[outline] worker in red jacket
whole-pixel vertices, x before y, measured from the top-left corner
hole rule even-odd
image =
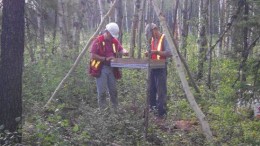
[[[145,29],[146,37],[149,43],[150,43],[151,57],[152,60],[165,60],[166,64],[165,63],[165,68],[152,69],[151,71],[149,80],[150,80],[149,88],[150,108],[153,112],[154,110],[156,114],[159,118],[163,118],[165,117],[167,113],[166,109],[167,91],[167,58],[171,57],[172,53],[170,49],[166,38],[164,34],[160,32],[160,31],[156,24],[152,23],[151,24],[147,24]]]
[[[118,68],[114,68],[110,66],[110,62],[112,59],[122,55],[128,55],[128,51],[122,48],[121,44],[120,43],[117,39],[119,32],[119,28],[117,24],[113,22],[108,24],[107,23],[104,33],[100,35],[94,40],[90,51],[91,55],[90,67],[89,71],[90,75],[96,77],[96,82],[98,97],[98,101],[99,107],[100,109],[104,109],[108,106],[106,99],[106,93],[107,89],[108,91],[113,108],[116,109],[118,105],[117,89],[116,84],[116,79],[120,79],[121,77],[121,73]]]

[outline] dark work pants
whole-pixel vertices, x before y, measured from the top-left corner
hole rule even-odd
[[[160,69],[153,69],[151,70],[150,79],[149,91],[150,103],[150,108],[158,110],[158,116],[162,116],[166,115],[166,105],[167,87],[167,68],[164,68]]]

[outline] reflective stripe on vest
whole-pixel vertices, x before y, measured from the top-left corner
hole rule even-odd
[[[115,43],[112,43],[113,53],[116,54],[117,52],[116,46]],[[103,49],[105,49],[105,42],[103,40],[103,43],[102,41]]]
[[[152,50],[162,51],[162,42],[165,35],[163,34],[162,34],[157,44],[157,48],[154,47],[154,41],[153,37],[152,40],[151,43],[152,41],[151,47],[152,45]],[[160,60],[160,55],[157,55],[153,54],[152,57],[152,59],[155,59]]]
[[[91,66],[95,68],[96,70],[98,68],[101,62],[102,61],[92,60],[91,61]]]
[[[116,54],[117,52],[116,46],[115,43],[112,43],[113,53]],[[105,42],[103,40],[103,43],[102,41],[103,49],[105,49]]]
[[[92,60],[91,61],[91,66],[95,68],[96,70],[98,68],[101,63],[102,62],[94,59]],[[103,40],[102,44],[103,48],[102,46],[103,52],[105,47],[105,43]]]
[[[112,45],[113,48],[113,52],[116,54],[117,53],[116,48],[114,42]]]
[[[98,68],[101,63],[102,62],[94,59],[92,60],[91,61],[91,66],[95,68],[96,70]],[[116,49],[116,45],[114,43],[112,44],[113,48],[113,52],[116,54],[117,53]],[[106,44],[103,40],[102,43],[102,48],[104,52],[105,50],[105,46]]]
[[[105,43],[106,42],[102,41],[102,50],[105,51]]]

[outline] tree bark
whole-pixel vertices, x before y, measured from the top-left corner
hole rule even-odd
[[[122,20],[123,22],[123,12],[122,8],[123,4],[122,6],[122,0],[119,0],[117,3],[116,10],[116,12],[115,10],[117,17],[116,15],[116,20],[115,20],[119,27],[119,31],[120,29],[119,34],[119,35],[118,39],[121,44],[122,44],[123,33],[122,29],[123,31],[122,27],[123,25]]]
[[[203,78],[204,68],[204,63],[206,55],[207,47],[207,42],[206,31],[208,19],[208,8],[209,0],[200,0],[199,18],[199,27],[198,38],[199,36],[198,45],[199,52],[198,61],[198,68],[197,79],[199,80]]]
[[[209,30],[208,28],[209,36],[209,45],[208,50],[209,54],[208,59],[209,57],[208,61],[209,59],[208,70],[208,76],[207,74],[208,78],[207,83],[209,89],[211,89],[211,69],[212,65],[211,67],[212,63],[212,52],[209,50],[211,49],[210,46],[212,46],[212,40],[213,34],[212,30],[213,32],[213,28],[212,24],[213,26],[212,17],[213,17],[212,14],[212,0],[210,0],[209,5],[209,28],[208,26]]]
[[[39,4],[37,10],[37,24],[38,28],[37,26],[38,33],[37,31],[38,36],[37,37],[39,41],[40,47],[40,58],[42,59],[45,54],[46,50],[45,45],[45,37],[44,22],[44,14],[45,16],[44,12],[45,14],[43,7],[43,0],[40,0],[38,4]]]
[[[177,17],[179,4],[179,0],[176,0],[175,8],[173,12],[174,13],[173,18],[173,31],[174,39],[177,39],[178,37],[177,22]]]
[[[155,11],[160,21],[163,28],[163,31],[165,34],[170,46],[175,46],[176,49],[172,49],[174,62],[176,63],[176,68],[177,70],[182,83],[182,85],[186,95],[191,107],[194,111],[196,113],[197,117],[199,120],[202,127],[203,132],[209,143],[212,143],[213,141],[213,137],[208,123],[205,116],[201,110],[196,102],[194,97],[189,87],[184,71],[182,63],[178,54],[176,50],[178,50],[178,46],[176,44],[171,38],[170,32],[167,27],[167,24],[164,17],[163,17],[162,13],[159,8],[157,4],[153,1],[152,1],[154,8]]]
[[[244,26],[243,31],[243,50],[241,56],[242,56],[241,73],[241,84],[245,83],[246,81],[246,62],[249,54],[248,43],[248,26]],[[247,23],[249,15],[249,6],[248,2],[245,1],[244,10],[244,20],[245,22],[243,23]]]
[[[184,0],[182,13],[183,18],[181,37],[181,51],[183,51],[183,54],[184,58],[187,58],[187,48],[186,50],[187,45],[188,29],[189,25],[188,24],[188,0]]]
[[[128,18],[127,7],[127,1],[125,1],[125,25],[127,33],[129,32],[128,22]]]
[[[33,33],[32,35],[30,24],[28,19],[29,18],[25,19],[26,30],[27,36],[27,44],[26,42],[27,46],[26,44],[27,47],[26,47],[28,51],[30,57],[30,61],[33,62],[35,61],[35,57],[34,48],[36,48],[36,46],[34,40]]]
[[[1,50],[0,73],[0,128],[0,133],[5,130],[9,130],[11,132],[17,131],[19,136],[16,142],[20,144],[22,134],[20,128],[21,128],[22,114],[22,81],[23,65],[24,59],[23,61],[24,45],[24,31],[25,23],[24,16],[25,0],[3,0],[3,13],[2,22],[1,45]],[[4,142],[0,140],[0,145]]]
[[[75,13],[74,15],[73,28],[73,49],[75,49],[74,53],[72,53],[76,56],[74,57],[78,57],[75,55],[79,53],[80,40],[80,36],[82,27],[82,23],[81,19],[84,18],[85,11],[84,10],[85,7],[84,2],[83,0],[79,0],[78,5],[77,4],[78,9]]]
[[[115,17],[109,16],[109,22],[113,22],[115,20],[113,18]],[[110,5],[110,9],[113,5],[113,0],[111,0],[109,1]]]
[[[55,45],[56,39],[57,29],[58,15],[58,10],[56,7],[55,12],[54,24],[53,28],[54,28],[52,36],[53,37],[52,42],[52,54],[55,54],[57,50],[56,43]]]
[[[218,33],[219,37],[220,37],[223,31],[224,14],[225,10],[224,5],[225,7],[224,2],[224,0],[220,0],[218,3],[218,18],[219,16],[218,20],[219,18],[218,29]],[[223,42],[222,44],[223,40],[222,39],[219,43],[218,47],[217,54],[218,57],[222,57],[222,52]]]
[[[136,40],[135,42],[136,38],[136,31],[138,23],[138,7],[137,9],[136,5],[134,5],[134,12],[132,24],[131,30],[130,41],[130,50],[129,54],[130,52],[129,56],[133,58],[134,58],[134,54],[136,46]],[[137,0],[134,2],[139,1]]]
[[[137,42],[138,48],[137,46],[138,50],[138,57],[140,60],[141,56],[142,44],[142,38],[141,40],[142,36],[141,38],[142,33],[141,33],[143,29],[141,28],[143,28],[143,24],[145,23],[143,23],[145,4],[146,4],[146,0],[142,0],[141,3],[141,9],[140,7],[139,12],[138,16],[139,15],[138,30],[138,37]]]
[[[64,2],[61,0],[59,0],[58,3],[58,12],[59,24],[60,40],[60,50],[63,57],[67,54],[68,46],[66,44],[66,25],[64,19],[65,19],[64,16],[65,18],[64,13]]]
[[[72,28],[71,25],[72,24],[70,19],[68,19],[70,14],[69,12],[68,14],[68,6],[67,6],[70,1],[66,0],[60,0],[58,1],[59,11],[59,18],[60,36],[60,46],[62,53],[61,53],[63,57],[66,57],[68,54],[68,50],[73,48],[72,37],[72,36],[71,32],[69,28]]]
[[[100,16],[101,20],[100,21],[104,20],[103,19],[104,13],[103,4],[102,0],[98,0],[99,8]]]

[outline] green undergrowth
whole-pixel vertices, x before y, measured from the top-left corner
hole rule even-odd
[[[174,61],[169,62],[168,67],[168,105],[168,113],[167,118],[163,126],[158,126],[154,121],[154,117],[152,113],[149,114],[148,134],[146,138],[144,136],[144,111],[146,103],[147,93],[147,70],[141,69],[122,69],[123,73],[123,78],[118,83],[119,109],[115,112],[109,108],[104,111],[99,111],[97,103],[95,80],[86,73],[86,69],[88,65],[88,59],[84,58],[58,91],[47,110],[42,109],[53,93],[60,82],[72,66],[74,60],[61,58],[56,56],[48,56],[50,57],[35,63],[29,63],[24,67],[23,84],[23,105],[24,109],[23,130],[23,145],[42,145],[47,146],[58,145],[62,146],[79,145],[164,145],[184,145],[205,146],[210,145],[205,138],[195,112],[194,112],[186,98]],[[236,80],[237,68],[238,64],[234,61],[226,59],[213,61],[212,76],[212,88],[209,90],[206,84],[206,67],[204,79],[199,82],[196,82],[200,90],[200,94],[196,93],[192,86],[189,86],[198,104],[208,121],[213,135],[214,145],[260,145],[260,121],[254,118],[252,114],[252,110],[248,108],[238,108],[236,105],[238,85],[232,86]],[[176,128],[175,121],[191,121],[195,124],[190,129],[186,130]],[[192,76],[196,77],[196,59],[190,58],[187,62],[190,67]]]

